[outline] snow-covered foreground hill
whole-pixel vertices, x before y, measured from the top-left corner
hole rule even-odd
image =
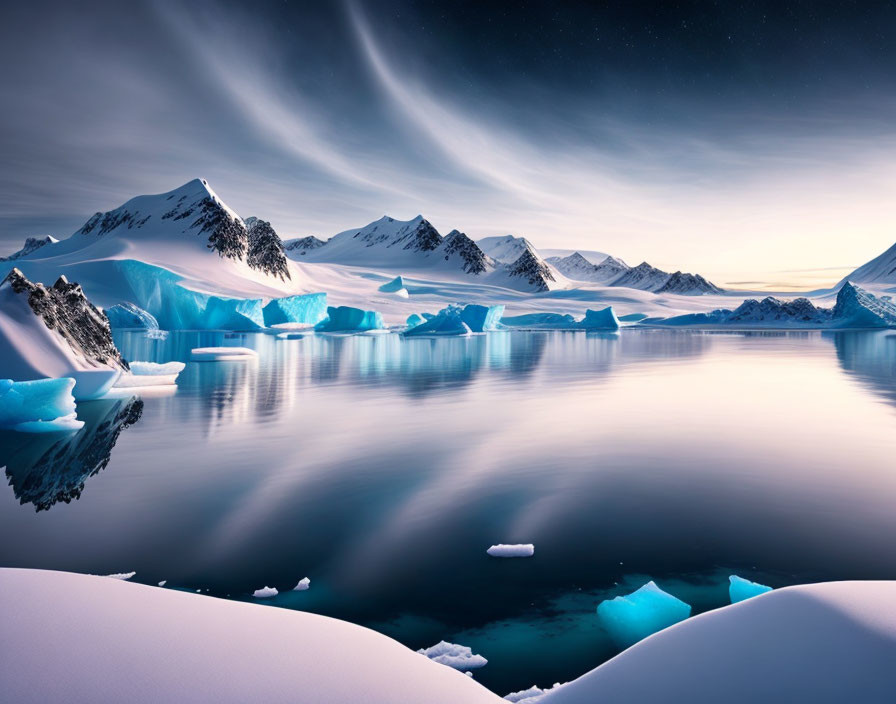
[[[464,674],[433,661],[374,631],[310,613],[224,600],[101,577],[38,570],[0,569],[3,656],[0,667],[4,698],[17,702],[120,701],[295,702],[342,704],[496,703],[504,701]],[[658,701],[677,703],[722,702],[891,702],[896,685],[896,582],[838,582],[785,588],[689,619],[646,639],[581,678],[543,694],[533,689],[527,704],[579,704]]]

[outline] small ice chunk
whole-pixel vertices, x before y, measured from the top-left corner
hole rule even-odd
[[[487,664],[487,659],[480,655],[472,653],[471,648],[456,644],[441,641],[437,644],[425,649],[421,649],[417,651],[434,661],[457,670],[465,671],[480,668]]]
[[[301,579],[293,590],[294,591],[302,591],[310,589],[310,579],[306,577]]]
[[[747,580],[736,575],[729,576],[729,592],[730,600],[732,604],[754,597],[767,592],[772,591],[771,587]]]
[[[148,362],[130,362],[130,372],[121,375],[115,384],[116,388],[128,388],[152,386],[164,386],[175,385],[179,373],[183,371],[185,364],[181,362],[171,362],[163,364],[159,364]]]
[[[466,671],[464,674],[467,676],[472,678],[473,676],[473,672],[471,671]]]
[[[140,376],[163,376],[176,375],[183,371],[186,365],[182,362],[175,361],[164,363],[157,363],[142,361],[134,361],[129,363],[130,369],[132,374]]]
[[[382,292],[391,293],[396,293],[402,290],[406,290],[402,276],[399,275],[392,280],[380,286],[378,290]]]
[[[269,598],[278,595],[278,589],[266,586],[253,592],[253,597],[258,598]]]
[[[510,558],[513,557],[530,557],[534,555],[534,544],[496,544],[487,549],[487,554],[494,557]]]
[[[158,586],[163,587],[167,584],[167,580],[163,580],[159,582],[158,581]]]
[[[688,618],[691,612],[691,606],[659,588],[654,582],[650,581],[631,594],[617,597],[611,600],[604,600],[597,606],[597,615],[615,640],[626,647],[656,632]]]
[[[16,382],[6,379],[0,379],[0,428],[7,428],[24,432],[44,432],[64,430],[77,430],[83,427],[84,422],[77,420],[76,413],[75,399],[72,392],[76,382],[72,377],[58,379],[42,379],[31,381]]]
[[[133,571],[126,573],[117,573],[105,575],[101,575],[107,578],[122,580],[128,580],[135,576],[137,572]]]
[[[243,347],[205,347],[191,349],[191,359],[194,361],[247,361],[258,358],[257,352],[251,349]]]

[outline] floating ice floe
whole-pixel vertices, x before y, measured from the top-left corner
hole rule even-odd
[[[6,379],[0,379],[0,427],[25,432],[46,432],[80,430],[84,425],[83,421],[77,420],[75,402],[72,392],[76,381],[71,378],[62,378],[17,382]]]
[[[328,317],[316,325],[315,329],[322,332],[362,332],[374,330],[382,330],[386,327],[381,314],[375,311],[367,311],[347,306],[328,307],[327,311]]]
[[[254,591],[252,596],[256,598],[270,598],[278,595],[278,589],[266,586],[262,588]]]
[[[730,600],[732,604],[772,591],[771,587],[747,580],[736,575],[729,576],[729,592]]]
[[[473,653],[470,647],[440,641],[437,645],[416,651],[434,661],[460,671],[464,671],[481,668],[487,664],[487,659],[480,655]]]
[[[534,555],[534,544],[496,544],[487,549],[487,554],[494,557],[510,558],[515,557],[530,557]]]
[[[114,385],[118,388],[126,388],[175,385],[178,375],[184,370],[185,364],[181,362],[156,363],[136,361],[130,363],[130,373],[122,374]]]
[[[293,590],[294,591],[304,591],[310,589],[310,579],[306,577],[301,579]]]
[[[195,348],[191,350],[191,359],[194,361],[249,361],[258,357],[257,352],[251,349],[242,347],[207,347],[203,348]]]
[[[691,606],[659,588],[654,582],[650,581],[632,593],[601,602],[597,608],[597,615],[615,640],[626,647],[654,633],[686,619],[690,616]]]
[[[105,575],[101,575],[101,576],[112,579],[123,580],[129,580],[136,575],[136,571],[124,573],[117,573]]]
[[[167,580],[163,580],[157,583],[159,587],[163,587],[167,584]]]

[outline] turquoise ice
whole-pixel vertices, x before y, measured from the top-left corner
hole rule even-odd
[[[688,618],[691,613],[691,606],[659,588],[654,582],[650,581],[632,593],[601,602],[597,608],[597,614],[601,622],[616,642],[623,646],[627,647],[652,634]]]
[[[138,306],[130,302],[124,302],[110,307],[104,311],[109,320],[111,328],[122,329],[134,329],[159,330],[159,324],[155,317]]]
[[[406,287],[401,276],[399,275],[389,282],[384,284],[379,287],[379,291],[389,293],[394,293]]]
[[[76,381],[71,378],[59,378],[16,382],[6,379],[0,379],[0,428],[31,432],[40,432],[62,430],[77,430],[83,426],[83,422],[77,420],[75,402],[72,392]]]
[[[374,311],[367,311],[347,306],[327,307],[328,317],[316,325],[316,330],[323,332],[358,332],[385,329],[385,325],[381,313]]]
[[[298,295],[272,299],[263,309],[264,324],[269,327],[277,324],[294,323],[304,323],[312,325],[319,323],[327,317],[326,293],[312,293],[303,295]]]
[[[772,591],[771,587],[747,580],[736,575],[729,576],[729,592],[730,600],[732,604],[754,597],[767,592]]]

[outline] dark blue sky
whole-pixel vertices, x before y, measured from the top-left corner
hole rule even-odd
[[[456,227],[476,236],[514,232],[543,245],[596,249],[673,268],[699,269],[722,278],[776,277],[777,270],[856,265],[896,241],[889,204],[896,199],[896,5],[852,2],[725,2],[492,3],[460,2],[234,2],[24,3],[5,9],[0,27],[3,109],[0,126],[0,242],[9,250],[30,233],[66,236],[95,210],[113,208],[134,194],[167,190],[202,175],[237,212],[269,218],[284,237],[314,233],[324,237],[388,214],[405,219],[421,212],[443,231]]]

